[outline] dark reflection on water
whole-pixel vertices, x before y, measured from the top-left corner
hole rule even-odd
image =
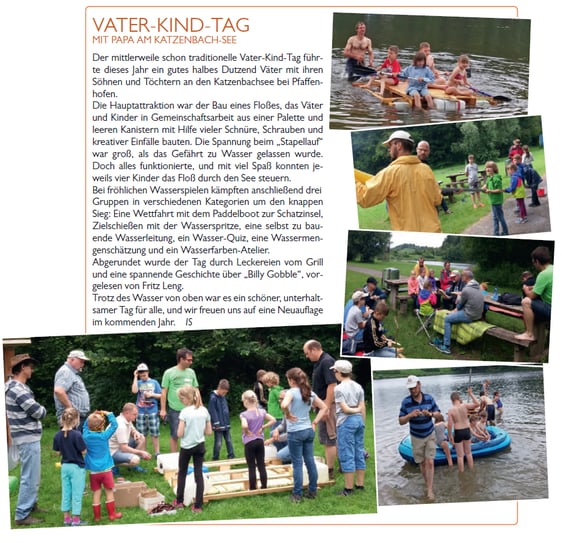
[[[466,391],[470,379],[476,395],[484,379],[490,379],[492,392],[496,389],[500,390],[505,409],[502,420],[497,423],[511,435],[512,443],[509,449],[488,457],[476,459],[474,469],[459,473],[457,467],[437,466],[435,470],[434,489],[437,503],[533,499],[548,498],[548,486],[543,374],[541,368],[522,371],[509,371],[498,373],[477,373],[473,370],[471,377],[458,375],[427,377],[421,378],[422,390],[434,396],[441,410],[445,414],[450,405],[450,392],[460,390],[463,399],[467,398]],[[407,394],[404,378],[396,379],[378,379],[373,382],[375,419],[377,481],[379,505],[396,505],[426,503],[424,484],[418,467],[403,460],[398,453],[398,444],[408,432],[408,426],[399,426],[398,419],[400,403]]]
[[[330,127],[334,129],[352,129],[478,119],[487,117],[523,115],[527,113],[528,97],[530,22],[525,20],[381,15],[362,16],[346,14],[336,14],[334,22],[332,61],[331,108]],[[512,101],[478,107],[467,108],[460,112],[398,110],[395,106],[381,104],[376,98],[363,89],[353,86],[347,81],[345,73],[345,61],[342,54],[347,38],[352,35],[355,22],[361,19],[367,22],[367,36],[371,38],[375,55],[375,66],[384,60],[388,46],[394,44],[400,47],[399,60],[403,69],[410,64],[420,42],[430,41],[437,68],[442,71],[452,71],[460,54],[467,53],[471,60],[471,85],[489,95],[510,97]]]

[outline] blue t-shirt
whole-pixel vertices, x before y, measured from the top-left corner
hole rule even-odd
[[[419,66],[411,65],[406,68],[402,73],[402,77],[408,78],[408,89],[413,89],[419,91],[427,87],[427,84],[434,81],[434,77],[433,73],[430,68],[423,66]],[[422,77],[422,81],[418,80]]]
[[[428,394],[422,393],[422,400],[418,403],[410,395],[403,399],[400,409],[399,417],[407,415],[411,412],[417,410],[427,410],[431,412],[441,411],[440,410],[432,396]],[[430,416],[420,415],[409,420],[410,434],[415,437],[423,438],[429,436],[434,430],[433,418]]]
[[[311,391],[311,397],[309,402],[303,402],[299,387],[289,389],[292,396],[292,400],[289,406],[289,410],[291,414],[297,417],[297,421],[291,421],[287,418],[287,429],[288,433],[312,428],[310,417],[310,411],[315,397],[315,393]]]
[[[159,408],[159,399],[151,397],[147,398],[146,399],[145,394],[147,392],[159,394],[161,393],[161,385],[154,379],[150,378],[146,380],[137,379],[138,390],[136,403],[139,414],[149,414],[158,412]]]
[[[114,434],[117,429],[118,425],[116,418],[113,413],[108,413],[107,418],[109,425],[103,432],[95,432],[91,431],[85,422],[83,429],[83,437],[86,444],[87,450],[85,458],[85,467],[93,473],[106,471],[114,466],[113,458],[110,452],[109,443],[110,437]]]

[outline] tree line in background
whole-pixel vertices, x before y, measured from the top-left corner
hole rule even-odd
[[[20,348],[18,352],[28,352],[39,362],[29,383],[38,401],[47,408],[49,415],[54,415],[53,382],[56,371],[64,363],[69,352],[74,349],[83,349],[92,360],[85,365],[82,376],[91,398],[91,408],[120,412],[122,405],[136,399],[131,392],[133,373],[139,363],[144,362],[149,366],[151,377],[161,382],[164,371],[176,364],[175,353],[178,348],[186,347],[194,352],[193,368],[196,373],[204,402],[208,401],[209,395],[222,378],[229,379],[231,390],[228,399],[233,414],[243,410],[240,398],[243,390],[252,389],[259,369],[271,370],[279,374],[282,386],[286,386],[285,372],[292,367],[301,367],[311,378],[313,366],[303,355],[303,343],[311,338],[321,342],[323,349],[337,359],[340,347],[341,324],[329,325],[245,329],[222,329],[184,332],[148,333],[46,337],[33,338],[30,346]],[[358,380],[370,390],[370,369],[368,359],[362,364],[354,363],[354,371]]]
[[[529,254],[538,246],[543,245],[549,248],[554,260],[554,242],[549,240],[474,237],[450,235],[446,237],[440,247],[422,247],[411,244],[403,244],[390,250],[391,233],[367,231],[349,231],[347,257],[348,261],[373,262],[377,260],[405,260],[422,256],[426,259],[456,262],[471,263],[478,278],[482,281],[487,281],[502,285],[507,288],[519,289],[521,271],[526,270],[534,271]]]
[[[416,143],[426,139],[430,144],[431,152],[429,161],[432,168],[436,169],[466,162],[467,154],[473,154],[478,165],[490,160],[496,161],[500,165],[507,159],[509,149],[514,139],[519,138],[522,143],[534,147],[541,145],[542,128],[540,116],[501,118],[488,121],[453,123],[408,127],[408,131]],[[373,130],[352,132],[352,144],[354,167],[359,170],[374,174],[389,164],[388,149],[381,144],[390,135],[389,131]]]

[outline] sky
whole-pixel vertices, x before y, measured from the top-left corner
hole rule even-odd
[[[391,248],[406,243],[412,243],[421,246],[425,246],[440,247],[448,234],[418,233],[420,232],[401,232],[393,231],[390,244]]]

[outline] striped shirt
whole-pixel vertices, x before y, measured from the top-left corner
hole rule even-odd
[[[407,415],[411,412],[417,410],[427,410],[431,412],[441,411],[440,410],[432,396],[428,394],[422,393],[422,398],[420,402],[415,401],[410,395],[403,399],[400,409],[399,417]],[[431,416],[420,415],[409,420],[410,434],[415,437],[423,438],[429,436],[434,430],[433,420]]]
[[[72,406],[78,410],[81,416],[87,415],[90,410],[90,398],[82,379],[77,371],[66,362],[55,374],[54,387],[60,387],[64,389]],[[57,417],[60,417],[65,407],[55,395],[54,399],[55,403]]]
[[[16,445],[35,442],[41,440],[42,428],[41,420],[46,416],[46,409],[35,400],[33,393],[28,385],[14,379],[12,379],[5,384],[6,405],[6,412],[10,428],[10,433],[14,444]]]

